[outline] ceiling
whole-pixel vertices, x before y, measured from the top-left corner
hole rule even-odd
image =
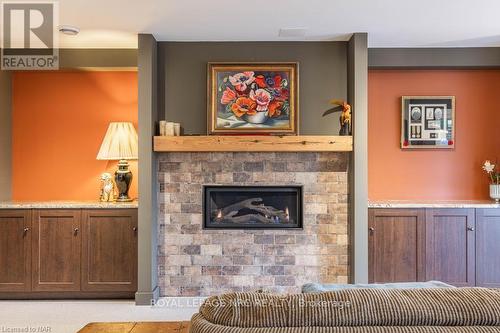
[[[447,47],[500,46],[500,0],[285,0],[255,0],[251,1],[229,0],[59,0],[60,23],[78,26],[82,30],[78,36],[61,36],[61,47],[119,47],[137,48],[137,33],[151,33],[160,41],[280,41],[303,40],[347,40],[352,32],[369,32],[369,47]],[[307,28],[305,36],[293,37],[279,37],[280,28]]]

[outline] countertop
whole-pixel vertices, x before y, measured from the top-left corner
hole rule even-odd
[[[91,201],[47,201],[25,202],[9,201],[1,202],[0,200],[0,209],[119,209],[138,208],[138,201],[129,202],[123,203],[107,202]]]
[[[500,208],[500,204],[496,204],[493,200],[461,200],[447,201],[415,200],[409,201],[403,200],[399,201],[397,200],[377,201],[369,201],[368,206],[370,208]]]

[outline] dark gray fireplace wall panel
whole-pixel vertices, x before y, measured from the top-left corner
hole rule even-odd
[[[333,115],[323,118],[321,113],[330,108],[329,100],[334,98],[347,99],[347,42],[158,42],[159,78],[159,111],[167,113],[164,117],[170,121],[180,122],[187,134],[206,134],[207,124],[207,62],[299,62],[299,133],[305,135],[337,135],[339,128],[338,115]]]

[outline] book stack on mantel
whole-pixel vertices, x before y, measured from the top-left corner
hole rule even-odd
[[[352,136],[244,136],[221,136],[158,136],[154,137],[154,151],[157,152],[348,152],[353,150],[353,141]]]

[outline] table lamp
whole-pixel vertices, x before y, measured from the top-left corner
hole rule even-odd
[[[132,173],[129,169],[129,164],[127,160],[134,160],[138,159],[138,135],[132,123],[128,122],[114,122],[110,123],[97,156],[97,160],[119,160],[118,165],[118,169],[115,173],[115,182],[119,193],[116,201],[121,202],[128,202],[134,200],[128,197],[128,193],[133,177]]]

